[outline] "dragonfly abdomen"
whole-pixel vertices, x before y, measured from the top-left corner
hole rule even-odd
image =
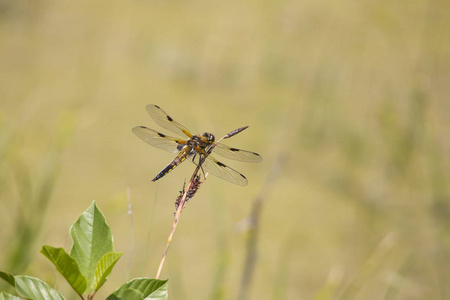
[[[178,156],[162,170],[159,172],[157,176],[153,179],[152,180],[153,182],[161,178],[170,172],[176,167],[180,164],[187,158],[188,154],[191,151],[181,151]]]

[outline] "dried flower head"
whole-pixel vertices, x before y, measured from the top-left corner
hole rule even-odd
[[[175,205],[177,211],[181,202],[184,194],[186,193],[184,204],[182,208],[184,209],[184,208],[189,200],[193,197],[199,188],[202,182],[201,180],[200,182],[200,175],[196,175],[193,179],[189,188],[187,192],[185,190],[185,185],[184,183],[183,189],[180,193],[176,200]]]

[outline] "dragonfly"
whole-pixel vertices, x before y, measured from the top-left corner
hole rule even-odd
[[[146,108],[149,115],[158,125],[178,135],[183,136],[183,138],[172,137],[144,126],[136,126],[132,130],[135,135],[150,145],[167,151],[173,153],[177,153],[177,155],[165,168],[160,171],[152,181],[155,181],[165,176],[184,161],[188,160],[201,167],[203,171],[225,180],[234,184],[244,186],[248,184],[247,178],[242,174],[214,158],[210,153],[217,154],[226,158],[246,162],[260,162],[263,158],[258,154],[253,152],[230,147],[220,142],[215,142],[215,136],[211,133],[206,132],[202,134],[194,135],[184,126],[177,122],[158,106],[150,103]]]

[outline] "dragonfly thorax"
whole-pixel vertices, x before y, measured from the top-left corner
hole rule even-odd
[[[193,149],[198,148],[204,149],[209,146],[214,142],[215,138],[213,134],[209,133],[205,133],[201,135],[196,135],[191,138],[188,142],[187,145]]]

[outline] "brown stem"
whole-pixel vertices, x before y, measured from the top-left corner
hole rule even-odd
[[[191,184],[192,184],[192,179],[189,183],[187,188],[184,193],[175,215],[174,220],[171,231],[169,235],[166,247],[163,255],[156,275],[156,279],[159,279],[169,248],[171,242],[176,228],[178,224],[179,218],[183,209],[187,193]]]
[[[186,199],[186,197],[191,186],[194,180],[200,169],[202,163],[203,163],[204,159],[202,159],[195,170],[187,187],[184,191],[182,198],[176,212],[173,223],[172,228],[167,241],[166,247],[161,260],[155,279],[159,279],[168,251],[171,242],[175,231],[178,224],[181,213],[185,205]]]

